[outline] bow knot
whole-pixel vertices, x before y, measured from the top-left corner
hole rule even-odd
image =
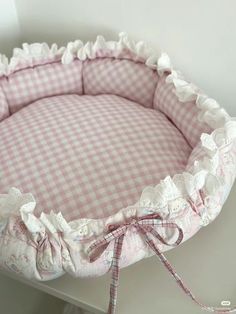
[[[110,300],[108,314],[114,314],[116,305],[119,274],[119,264],[122,251],[123,241],[128,228],[132,227],[136,228],[137,232],[141,235],[149,247],[157,254],[162,254],[159,250],[156,244],[150,236],[150,234],[160,242],[165,245],[172,246],[178,245],[182,241],[183,237],[183,232],[181,228],[176,224],[172,222],[164,221],[160,215],[157,213],[140,217],[134,216],[130,218],[122,224],[110,224],[108,227],[108,232],[104,236],[97,240],[88,248],[88,252],[91,262],[99,258],[106,249],[108,245],[111,241],[114,241],[114,249],[112,261],[111,265],[112,273],[112,281],[110,289]],[[170,228],[178,231],[178,235],[177,240],[172,243],[170,243],[168,239],[165,239],[159,231],[159,228],[165,229]]]
[[[196,299],[196,298],[188,287],[184,283],[153,240],[154,237],[162,243],[171,246],[181,244],[183,237],[183,231],[176,223],[165,221],[162,218],[159,214],[151,214],[141,217],[133,217],[131,218],[123,224],[114,224],[108,226],[108,233],[103,238],[99,239],[89,247],[90,258],[99,248],[103,253],[109,243],[114,240],[114,251],[111,265],[112,275],[112,281],[110,287],[110,298],[108,314],[114,314],[117,300],[117,293],[120,267],[119,266],[120,257],[122,252],[122,247],[125,234],[128,228],[131,226],[135,227],[136,229],[144,239],[147,244],[154,252],[158,257],[161,262],[176,281],[178,285],[184,292],[187,295],[197,304],[203,309],[210,312],[223,313],[231,313],[236,312],[236,307],[230,308],[219,308],[205,305]],[[173,243],[171,243],[160,234],[157,228],[171,228],[178,231],[178,239]],[[93,260],[97,259],[100,255],[95,254]],[[150,234],[154,236],[150,237]]]

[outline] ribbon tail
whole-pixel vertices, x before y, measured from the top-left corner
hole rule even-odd
[[[124,234],[121,235],[121,236],[115,239],[114,249],[114,253],[113,255],[111,268],[112,272],[112,279],[110,287],[110,299],[109,303],[108,314],[115,314],[117,299],[118,290],[119,282],[120,267],[119,266],[120,258],[122,251],[123,242],[124,238]]]
[[[153,241],[148,235],[145,229],[140,226],[140,229],[142,234],[145,239],[145,240],[148,245],[156,254],[161,262],[167,270],[173,277],[178,285],[183,291],[184,293],[192,299],[192,301],[203,309],[209,312],[222,313],[231,313],[236,312],[236,307],[226,308],[219,308],[205,305],[199,301],[198,300],[193,294],[189,288],[188,288],[167,259],[166,258],[163,253],[159,250]]]

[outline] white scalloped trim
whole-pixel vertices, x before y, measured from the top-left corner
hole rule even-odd
[[[0,75],[8,75],[18,69],[61,59],[62,63],[67,64],[77,58],[82,60],[98,58],[102,53],[106,56],[129,58],[133,60],[142,60],[149,67],[156,70],[160,76],[167,74],[166,83],[173,84],[175,94],[181,102],[195,101],[199,111],[199,119],[215,129],[210,135],[202,133],[201,140],[202,146],[207,156],[202,161],[196,161],[191,173],[185,172],[181,174],[177,174],[172,178],[168,176],[154,187],[149,186],[144,189],[139,201],[135,204],[126,208],[107,218],[101,219],[80,219],[68,222],[64,219],[61,213],[57,214],[53,212],[49,214],[42,213],[39,218],[34,215],[36,202],[31,194],[23,194],[15,188],[10,189],[9,193],[5,195],[0,195],[0,221],[4,222],[13,213],[20,212],[21,217],[30,232],[35,233],[49,232],[53,234],[59,231],[72,236],[88,237],[101,234],[109,223],[121,222],[135,214],[142,215],[149,212],[158,211],[174,219],[178,214],[175,209],[185,207],[187,198],[196,199],[198,191],[203,189],[208,205],[202,213],[202,225],[206,225],[216,217],[220,209],[211,208],[211,200],[216,192],[224,185],[225,181],[218,174],[219,162],[219,152],[226,145],[231,144],[236,137],[236,123],[216,101],[202,94],[196,86],[186,81],[180,73],[173,70],[170,60],[166,53],[159,57],[142,42],[135,43],[122,33],[118,42],[105,40],[99,35],[94,43],[89,42],[85,45],[79,40],[68,43],[67,47],[58,48],[54,43],[51,48],[46,44],[24,44],[22,49],[16,48],[9,64],[6,56],[0,55]]]

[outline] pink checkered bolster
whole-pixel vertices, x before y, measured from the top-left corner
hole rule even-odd
[[[193,301],[203,309],[210,312],[221,313],[232,313],[236,311],[236,307],[232,308],[220,308],[207,306],[202,303],[195,297],[191,291],[185,284],[170,263],[159,249],[156,241],[158,241],[166,245],[173,246],[179,245],[183,239],[183,230],[175,223],[162,220],[161,216],[158,213],[131,219],[123,224],[114,225],[110,226],[108,234],[97,240],[89,247],[88,252],[92,262],[98,258],[106,248],[111,241],[114,241],[114,249],[111,267],[112,275],[112,279],[110,287],[110,299],[108,311],[108,314],[114,314],[116,309],[120,270],[119,265],[122,250],[123,240],[129,227],[135,228],[136,230],[143,238],[152,251],[156,254],[163,265],[176,281],[176,282],[186,295],[190,297]],[[178,232],[178,236],[174,243],[169,243],[163,238],[159,232],[159,228],[171,229]]]
[[[9,109],[7,101],[5,95],[1,86],[1,83],[0,86],[0,122],[4,119],[8,117],[10,113],[9,114]]]
[[[134,62],[129,60],[119,60],[112,58],[89,60],[84,63],[83,73],[84,89],[85,94],[93,95],[104,94],[113,94],[118,95],[139,103],[150,108],[153,104],[153,98],[158,78],[157,73],[143,64]]]
[[[191,147],[195,147],[199,141],[200,137],[203,132],[208,133],[212,130],[204,123],[199,121],[197,117],[198,115],[198,109],[194,101],[190,102],[180,102],[174,92],[174,85],[165,83],[166,75],[159,79],[154,98],[154,108],[158,109],[168,116],[184,135],[191,146]]]
[[[1,78],[2,87],[8,101],[10,112],[13,113],[30,103],[41,98],[50,96],[75,93],[76,94],[82,94],[82,61],[76,61],[68,65],[64,65],[59,62],[33,67],[18,71],[6,78]]]
[[[68,221],[82,217],[91,218],[110,216],[118,210],[133,204],[138,200],[144,187],[148,185],[154,185],[166,176],[182,172],[186,165],[191,149],[181,134],[161,112],[147,109],[133,102],[117,96],[111,95],[90,96],[66,95],[42,99],[22,109],[0,124],[0,143],[1,151],[0,158],[1,170],[0,191],[5,194],[11,186],[16,186],[23,192],[31,192],[36,197],[38,214],[41,210],[49,210],[61,211]]]

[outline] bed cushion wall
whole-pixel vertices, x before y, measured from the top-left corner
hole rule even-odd
[[[157,72],[149,68],[142,63],[124,59],[123,60],[112,58],[99,58],[94,60],[86,60],[84,63],[83,71],[84,93],[89,95],[108,94],[114,94],[129,99],[149,108],[153,107],[153,98],[158,79]]]
[[[2,88],[6,96],[9,106],[10,114],[14,113],[32,102],[45,97],[66,94],[83,94],[82,77],[82,61],[77,60],[72,64],[64,65],[59,62],[54,62],[47,64],[24,68],[12,73],[7,77],[2,79]]]
[[[0,82],[0,122],[4,119],[8,117],[10,115],[9,108],[4,92],[1,85],[1,79]]]
[[[177,96],[176,91],[173,84],[169,83],[169,79],[168,74],[164,74],[159,80],[157,87],[155,91],[154,100],[154,108],[159,110],[169,117],[169,118],[176,126],[180,130],[187,140],[192,148],[196,146],[200,139],[201,134],[204,132],[208,133],[212,130],[206,123],[199,121],[198,117],[200,112],[198,107],[197,107],[194,99],[191,99],[192,95],[188,98],[182,99]],[[186,87],[189,88],[189,86]]]

